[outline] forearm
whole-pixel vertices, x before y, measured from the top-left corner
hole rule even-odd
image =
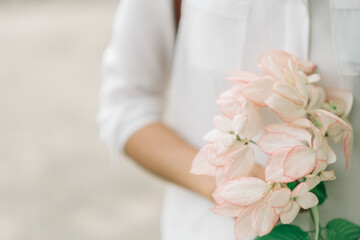
[[[182,139],[171,130],[161,123],[153,123],[137,131],[128,141],[125,147],[125,153],[143,167],[161,177],[167,180],[177,184],[200,194],[210,199],[212,194],[216,187],[214,178],[209,176],[204,176],[194,175],[190,173],[193,158],[194,158],[198,150]],[[260,166],[256,165],[251,175],[258,177],[263,178],[263,171]]]

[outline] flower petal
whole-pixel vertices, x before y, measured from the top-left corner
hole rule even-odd
[[[252,213],[252,226],[255,232],[258,236],[263,236],[271,232],[271,231],[279,220],[279,215],[274,208],[273,208],[266,203],[266,201],[264,201],[259,203]]]
[[[301,195],[297,197],[296,198],[296,202],[304,209],[308,209],[317,206],[319,201],[315,194],[311,192],[307,192],[307,193]]]
[[[259,201],[269,192],[270,188],[265,182],[260,179],[252,177],[244,177],[233,181],[226,185],[221,193],[223,197],[226,201],[239,206],[249,206]]]
[[[250,82],[240,90],[241,94],[247,99],[252,102],[260,105],[264,105],[264,101],[272,94],[272,88],[274,83],[275,83],[274,79],[270,78],[263,78],[265,77],[253,80]]]
[[[302,97],[294,86],[286,82],[276,82],[273,87],[273,91],[283,97],[289,100],[298,105],[304,105],[304,98]]]
[[[234,116],[232,122],[232,128],[234,132],[235,135],[239,135],[248,121],[248,117],[246,115],[242,114],[238,114]]]
[[[309,146],[311,143],[312,136],[311,133],[307,130],[303,128],[298,127],[294,127],[286,124],[270,124],[272,125],[268,125],[263,129],[268,133],[285,133],[296,138],[300,140],[308,143]]]
[[[221,204],[216,206],[217,207],[212,208],[211,211],[218,215],[228,217],[236,217],[246,208],[242,207],[241,207],[225,202]]]
[[[321,178],[319,176],[315,175],[316,176],[313,176],[309,178],[305,179],[307,180],[305,181],[308,186],[309,190],[313,189],[315,187],[321,182]]]
[[[231,118],[226,117],[222,115],[218,115],[213,118],[213,122],[216,128],[221,131],[225,133],[228,133],[233,130],[232,126],[232,122]]]
[[[284,162],[289,152],[292,148],[293,147],[285,147],[283,148],[282,148],[277,151],[273,152],[267,163],[265,170],[266,181],[279,182],[291,182],[295,180],[291,178],[284,176],[283,169]]]
[[[262,76],[251,72],[250,72],[239,70],[232,70],[228,72],[229,77],[225,80],[231,81],[237,83],[247,83],[253,80],[257,79],[261,77]]]
[[[288,224],[292,223],[298,214],[300,210],[300,207],[296,202],[292,201],[291,206],[291,207],[287,212],[280,214],[280,219],[283,224]]]
[[[314,170],[316,162],[316,155],[314,151],[313,150],[306,146],[294,146],[290,151],[284,162],[284,175],[291,178],[296,179],[297,179],[301,178],[310,173]]]
[[[244,102],[241,108],[241,113],[247,115],[247,119],[248,119],[246,126],[243,128],[242,133],[246,138],[251,139],[259,133],[262,127],[262,122],[259,107],[250,102],[246,101],[247,102]]]
[[[265,101],[266,105],[270,108],[278,115],[280,119],[286,122],[290,122],[305,116],[306,111],[305,113],[304,107],[303,105],[299,105],[277,94],[273,94]]]
[[[347,117],[351,110],[353,103],[353,96],[351,92],[336,88],[325,88],[326,96],[326,100],[329,101],[331,101],[330,100],[343,106],[343,115],[341,116]]]
[[[246,207],[239,215],[236,220],[234,228],[235,232],[236,240],[241,240],[245,239],[251,235],[255,233],[252,227],[252,220],[251,222],[252,216],[252,212],[254,208],[255,207]]]
[[[351,131],[346,131],[343,136],[343,145],[345,157],[345,161],[346,169],[347,170],[349,166],[349,163],[351,156],[353,148],[353,143],[354,139],[353,132]]]
[[[307,184],[305,183],[307,182],[303,182],[299,184],[298,184],[292,192],[291,194],[291,198],[294,198],[302,195],[307,193],[308,191],[309,193],[309,188]]]
[[[310,95],[310,102],[308,105],[308,109],[314,109],[312,110],[318,109],[322,106],[325,101],[325,92],[323,88],[321,87],[315,86],[317,87],[312,87]]]
[[[227,178],[231,180],[233,180],[241,177],[248,176],[249,173],[252,169],[254,165],[254,151],[252,147],[248,144],[249,145],[245,145],[241,148],[236,151],[232,152],[231,154],[226,157],[226,163],[224,169],[224,173]]]
[[[291,194],[291,190],[288,188],[282,188],[275,190],[269,195],[268,202],[269,205],[274,208],[282,208],[286,206],[290,200]]]
[[[207,144],[198,152],[194,159],[192,163],[192,167],[190,172],[193,174],[202,175],[207,175],[214,176],[215,174],[216,169],[214,166],[210,165],[208,161],[207,160],[207,153],[212,150],[212,146],[211,144]]]
[[[286,147],[304,145],[304,143],[300,140],[286,133],[268,133],[270,134],[266,134],[260,138],[260,139],[257,143],[260,149],[264,152],[268,154],[272,154],[275,151],[284,147]]]
[[[328,170],[330,171],[325,171],[321,172],[321,173],[320,177],[322,181],[336,180],[334,179],[336,179],[335,175],[335,171],[333,170]]]

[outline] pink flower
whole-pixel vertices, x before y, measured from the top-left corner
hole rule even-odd
[[[344,90],[332,88],[327,88],[325,89],[326,95],[326,101],[322,106],[323,109],[332,113],[342,118],[347,118],[347,117],[351,110],[353,102],[353,97],[352,93],[349,92]]]
[[[257,144],[262,151],[270,155],[265,171],[266,181],[279,182],[290,182],[303,177],[311,173],[314,169],[316,165],[316,154],[318,149],[322,143],[322,138],[319,133],[319,130],[314,127],[310,121],[304,119],[307,125],[312,128],[313,134],[312,134],[303,126],[294,126],[283,124],[270,125],[265,128],[266,134],[259,140]]]
[[[325,181],[334,180],[336,179],[334,170],[325,171],[325,170],[327,166],[328,165],[326,161],[318,161],[316,166],[315,169],[312,174],[306,176],[306,182],[310,190],[317,186],[321,181]]]
[[[269,74],[280,80],[284,80],[286,77],[283,75],[287,75],[288,72],[297,71],[302,71],[306,73],[306,74],[310,74],[314,72],[316,68],[316,65],[310,62],[302,61],[295,56],[288,53],[284,51],[269,51],[263,53],[260,59],[260,62],[258,66],[262,69],[263,73],[268,75]]]
[[[308,113],[312,113],[315,109],[320,108],[323,104],[325,100],[325,94],[324,90],[320,87],[316,87],[308,84],[308,80],[306,75],[302,72],[293,72],[292,77],[293,78],[289,78],[285,81],[278,81],[273,85],[272,89],[273,93],[264,103],[269,107],[278,115],[280,119],[286,122],[290,122],[303,117]]]
[[[346,169],[348,169],[349,163],[351,156],[353,145],[353,130],[350,124],[344,120],[334,114],[324,110],[316,110],[316,114],[318,118],[320,126],[320,130],[322,134],[327,136],[336,142],[337,142],[343,139],[343,145],[346,164]]]
[[[279,214],[273,208],[268,205],[266,200],[268,195],[275,186],[272,184],[268,184],[259,179],[251,177],[245,177],[227,183],[220,187],[216,194],[218,194],[218,200],[220,200],[220,205],[214,208],[213,211],[221,215],[230,215],[237,218],[235,225],[235,229],[236,239],[241,240],[255,233],[260,236],[266,235],[273,229],[279,218]],[[231,211],[237,214],[230,214]]]
[[[292,222],[298,214],[300,210],[300,208],[307,209],[317,206],[318,202],[316,195],[308,191],[310,190],[307,184],[303,182],[304,183],[300,183],[292,192],[289,188],[281,188],[273,191],[268,198],[267,203],[272,207],[277,209],[277,211],[280,215],[280,219],[283,224],[288,224]]]

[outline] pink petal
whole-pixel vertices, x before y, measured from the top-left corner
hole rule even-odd
[[[284,162],[284,175],[291,178],[296,179],[297,179],[301,178],[310,173],[314,170],[316,162],[316,156],[314,151],[308,147],[306,146],[294,146],[290,151],[287,157]]]
[[[254,208],[255,207],[247,207],[240,213],[236,220],[234,228],[235,232],[236,240],[241,240],[245,239],[251,235],[255,233],[252,227],[252,220],[251,222],[252,216],[252,212]]]
[[[302,141],[307,142],[310,146],[311,142],[312,136],[309,131],[303,128],[298,127],[294,127],[286,124],[271,124],[273,125],[268,125],[263,129],[268,133],[285,133],[298,139]]]
[[[270,134],[266,134],[260,138],[260,139],[257,143],[260,149],[264,152],[268,154],[272,154],[275,151],[281,148],[286,147],[302,145],[304,145],[304,143],[300,140],[286,133],[268,133]]]
[[[238,114],[233,117],[232,126],[232,128],[234,132],[236,135],[240,134],[244,127],[247,123],[248,121],[248,117],[246,115],[242,114]]]
[[[291,182],[295,180],[291,178],[284,176],[283,172],[283,168],[284,162],[289,152],[292,148],[293,147],[286,147],[282,148],[277,151],[273,152],[267,163],[265,170],[266,181],[279,182]]]
[[[240,107],[240,104],[236,101],[232,99],[230,100],[222,101],[219,105],[219,111],[225,116],[229,118],[232,118],[238,111]]]
[[[239,70],[232,70],[228,72],[229,78],[228,76],[227,80],[237,83],[247,83],[253,80],[257,79],[261,77],[262,76],[251,72],[250,72]]]
[[[300,71],[296,71],[295,74],[295,84],[296,88],[301,96],[304,97],[304,102],[306,103],[308,100],[309,93],[306,84],[306,78],[307,78],[305,74],[304,73]]]
[[[307,193],[308,191],[309,193],[309,188],[307,184],[305,182],[301,182],[303,183],[298,184],[292,192],[291,197],[292,198],[294,198],[302,195]]]
[[[221,204],[216,206],[217,207],[212,208],[211,211],[218,215],[228,217],[236,217],[246,208],[242,207],[239,207],[235,205],[225,202]]]
[[[331,100],[336,103],[339,102],[343,102],[340,104],[344,105],[344,111],[343,116],[346,117],[347,117],[351,110],[353,103],[353,96],[351,92],[340,89],[334,88],[327,88],[325,89],[326,93],[326,99],[327,101]]]
[[[321,172],[320,178],[322,179],[320,180],[327,181],[334,180],[336,179],[335,172],[334,170],[328,170],[330,171],[325,171]]]
[[[297,197],[296,196],[296,201],[300,206],[300,207],[304,209],[308,209],[314,207],[318,205],[318,199],[315,194],[311,192],[307,192],[307,193],[301,195]]]
[[[274,190],[270,195],[268,199],[268,203],[271,207],[276,208],[282,208],[286,206],[290,200],[291,194],[291,190],[288,188],[279,188],[281,189]]]
[[[315,171],[314,169],[314,174],[316,174],[320,172],[325,170],[328,164],[327,165],[327,161],[323,160],[319,160],[316,162]]]
[[[213,197],[215,202],[220,205],[221,203],[222,205],[225,201],[225,200],[222,195],[222,190],[223,192],[224,188],[228,186],[231,182],[227,182],[221,185],[217,185],[217,187],[215,191],[213,192],[212,197]]]
[[[289,100],[298,105],[304,105],[304,99],[299,93],[295,87],[290,84],[286,82],[276,82],[273,87],[273,91],[283,97]]]
[[[311,109],[319,109],[324,104],[325,100],[325,92],[323,88],[316,86],[311,89],[310,99],[310,103],[308,104],[308,108]]]
[[[226,186],[224,188],[221,194],[226,201],[239,206],[249,206],[259,201],[269,192],[270,188],[265,182],[260,179],[252,177],[246,177],[236,180],[232,181]]]
[[[329,145],[328,150],[328,154],[327,163],[330,164],[335,163],[337,159],[337,157],[335,153],[331,147]]]
[[[277,208],[276,210],[278,214],[281,214],[286,212],[290,210],[292,206],[292,201],[288,201],[288,203],[282,208]]]
[[[320,81],[321,79],[321,75],[319,74],[314,73],[316,74],[312,74],[307,77],[307,82],[310,83],[315,83]]]
[[[265,102],[279,117],[282,120],[286,122],[291,122],[304,116],[305,116],[306,111],[305,113],[304,107],[303,105],[299,105],[279,95],[275,94],[272,94]]]
[[[346,170],[348,169],[349,165],[349,163],[351,156],[353,148],[353,142],[354,138],[353,133],[352,131],[346,131],[344,134],[343,141],[343,145],[345,157]]]
[[[259,133],[262,127],[262,122],[259,107],[250,102],[245,101],[247,102],[244,102],[242,107],[240,111],[242,112],[240,113],[247,115],[248,120],[246,125],[242,131],[242,133],[246,138],[251,139]]]
[[[224,168],[224,173],[227,178],[231,180],[233,180],[241,177],[248,176],[249,173],[252,169],[254,165],[254,152],[253,148],[249,145],[244,145],[244,146],[236,151],[232,152],[231,154],[227,156],[226,160],[226,164]]]
[[[232,122],[231,118],[226,117],[222,115],[218,115],[213,118],[213,120],[214,126],[219,130],[225,133],[229,133],[232,129]]]
[[[217,167],[215,177],[216,185],[219,189],[219,187],[224,185],[228,180],[225,176],[224,171],[224,167]],[[218,196],[217,199],[222,199],[222,196]],[[220,192],[218,192],[215,194],[220,194]],[[215,198],[214,194],[213,197]],[[217,201],[216,201],[217,203],[219,202]]]
[[[207,144],[198,152],[194,159],[192,163],[192,167],[190,172],[193,174],[202,175],[207,175],[214,176],[215,174],[216,168],[208,163],[206,155],[207,155],[208,151],[211,151],[212,147],[212,145],[211,144]]]
[[[321,181],[321,178],[319,176],[315,175],[316,176],[313,176],[309,178],[305,179],[307,180],[305,181],[308,186],[309,191],[310,190],[317,186]]]
[[[221,132],[217,129],[214,129],[204,135],[203,140],[207,142],[213,143],[220,140],[223,136],[225,134]]]
[[[264,101],[272,94],[272,87],[275,81],[273,79],[269,78],[260,78],[254,80],[250,82],[240,90],[241,94],[250,101],[257,104],[262,105],[264,105]]]
[[[327,132],[329,136],[330,137],[338,135],[340,131],[352,131],[352,127],[346,122],[345,121],[334,114],[324,110],[317,110],[316,113],[320,120],[322,124],[321,131],[323,133]]]
[[[225,161],[224,154],[217,155],[216,152],[217,151],[213,148],[210,148],[206,154],[207,162],[216,167],[221,167],[225,165]]]
[[[279,220],[279,214],[277,214],[276,210],[268,205],[264,200],[263,202],[259,203],[252,213],[252,226],[255,232],[258,236],[263,236],[271,232],[271,231]]]
[[[283,224],[288,224],[292,223],[298,214],[300,210],[300,206],[295,202],[292,201],[291,206],[291,207],[287,212],[280,214],[280,219]]]

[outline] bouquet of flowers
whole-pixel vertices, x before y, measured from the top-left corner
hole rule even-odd
[[[314,223],[314,239],[322,238],[317,207],[326,199],[325,185],[321,182],[335,180],[335,170],[328,170],[328,166],[336,162],[337,157],[329,144],[329,138],[336,143],[342,141],[347,169],[353,146],[353,129],[347,118],[352,107],[353,97],[351,93],[340,89],[320,87],[315,84],[321,80],[321,76],[315,72],[316,65],[310,62],[302,61],[284,51],[264,52],[258,65],[263,72],[259,74],[242,71],[231,71],[228,80],[235,83],[234,87],[222,93],[217,102],[221,114],[214,117],[213,122],[216,127],[203,137],[207,144],[199,152],[193,161],[191,173],[215,176],[217,188],[213,196],[218,205],[211,210],[219,215],[236,218],[235,227],[236,240],[241,240],[255,233],[259,239],[311,239],[309,233],[294,225],[290,225],[302,209],[309,209]],[[344,219],[334,219],[326,225],[326,236],[328,240],[337,239],[358,239],[360,235],[360,227]],[[265,180],[248,176],[254,165],[254,147],[269,155],[265,171]],[[279,117],[280,121],[263,127],[260,112],[262,108],[269,108]],[[266,132],[257,142],[253,138],[262,132]],[[280,220],[282,224],[275,226]]]

